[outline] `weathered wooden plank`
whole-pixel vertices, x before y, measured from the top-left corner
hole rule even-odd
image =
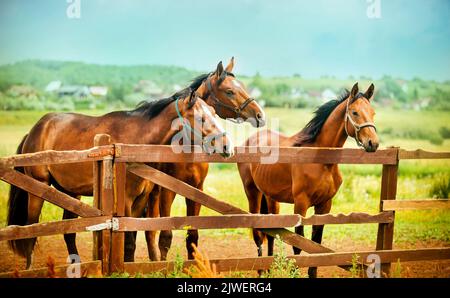
[[[446,209],[450,208],[450,199],[427,199],[423,200],[382,200],[382,209],[386,211],[391,210],[410,210],[417,209],[415,210],[428,209]]]
[[[14,271],[8,272],[0,273],[0,278],[15,278],[19,277],[26,278],[43,278],[48,277],[48,268],[38,268],[40,269],[23,270],[15,272]],[[90,262],[86,262],[80,263],[80,277],[102,277],[101,266],[101,261],[92,261]],[[67,269],[72,265],[63,265],[61,266],[55,266],[55,276],[53,277],[67,278]]]
[[[175,178],[153,168],[145,165],[141,165],[133,164],[128,167],[128,171],[136,175],[162,186],[203,205],[222,214],[248,214],[248,212],[227,203],[218,200],[195,188]],[[290,245],[300,248],[309,253],[317,253],[332,252],[333,250],[290,231],[286,229],[277,228],[275,229],[260,229],[261,231],[274,237],[279,234],[281,240]]]
[[[433,152],[427,151],[420,149],[414,150],[410,150],[400,149],[399,152],[399,156],[398,156],[400,160],[415,159],[450,159],[450,152]]]
[[[113,167],[114,171],[114,215],[120,219],[125,215],[125,196],[126,174],[126,163],[117,163],[115,162]],[[112,231],[111,248],[111,265],[110,263],[111,272],[124,272],[124,248],[125,236],[124,232],[120,231]]]
[[[101,172],[100,179],[101,183],[100,188],[100,202],[101,210],[103,214],[109,216],[113,216],[114,212],[114,186],[113,175],[114,177],[113,168],[113,157],[105,157],[101,163],[101,167],[100,168]],[[101,247],[102,251],[102,258],[103,274],[110,274],[111,270],[110,263],[111,265],[111,242],[112,234],[111,230],[103,230],[101,238],[102,238],[102,243]]]
[[[353,212],[347,215],[342,213],[338,214],[311,215],[313,216],[301,219],[301,225],[313,225],[336,224],[353,224],[376,223],[388,223],[393,221],[393,212],[381,212],[375,215],[371,215],[366,213]]]
[[[298,267],[342,266],[348,265],[352,263],[352,259],[356,254],[361,262],[367,264],[366,260],[369,255],[374,254],[378,255],[383,263],[400,261],[401,262],[415,261],[434,260],[450,259],[450,248],[430,248],[426,249],[402,250],[372,251],[343,252],[335,253],[322,253],[306,255],[300,255],[288,256],[288,258],[295,260]],[[268,270],[273,263],[274,257],[251,257],[249,258],[210,259],[210,263],[215,265],[218,272],[240,271],[261,270]],[[156,271],[172,271],[174,267],[174,262],[161,262],[125,263],[125,271],[132,275],[140,273],[148,273]],[[195,260],[189,260],[184,262],[183,266],[186,269],[195,264]]]
[[[101,173],[102,161],[97,160],[93,162],[93,207],[100,209],[101,207]],[[93,260],[102,260],[102,240],[101,236],[103,231],[99,231],[97,232],[93,232]],[[110,145],[111,139],[109,135],[105,134],[97,134],[94,138],[94,147]]]
[[[247,212],[230,204],[220,201],[205,193],[191,186],[186,183],[174,178],[171,176],[151,167],[144,165],[133,164],[128,166],[128,171],[136,175],[149,180],[155,183],[173,191],[185,197],[187,197],[209,208],[222,214],[246,214]]]
[[[380,198],[380,205],[379,210],[383,212],[383,201],[388,200],[394,201],[396,198],[397,186],[398,168],[398,164],[396,165],[383,165]],[[393,212],[393,221],[389,223],[380,223],[378,228],[376,250],[391,250],[393,245],[395,212]],[[382,270],[385,275],[389,277],[390,271],[390,263],[385,263],[387,264],[382,264]]]
[[[92,148],[85,150],[76,150],[60,151],[50,150],[32,153],[21,154],[0,158],[0,167],[4,167],[9,168],[23,166],[30,166],[45,165],[56,164],[75,163],[99,160],[106,156],[110,156],[114,155],[114,148],[111,144],[110,146],[101,146]]]
[[[86,227],[106,222],[110,218],[106,216],[98,216],[100,217],[95,217],[71,219],[61,221],[53,222],[47,222],[39,223],[23,226],[10,226],[0,229],[0,241],[22,239],[53,235],[60,234],[66,234],[86,231]]]
[[[270,228],[293,227],[299,224],[301,218],[300,215],[272,215],[250,214],[246,214],[242,215],[203,216],[173,217],[149,218],[130,218],[132,217],[119,218],[119,231],[140,231],[173,230],[196,229],[210,229],[233,228]]]
[[[305,163],[338,164],[396,164],[397,160],[398,149],[394,148],[378,150],[372,154],[360,149],[340,148],[287,147],[235,147],[236,154],[230,158],[225,158],[217,154],[210,155],[205,153],[175,153],[172,146],[164,145],[140,145],[116,144],[116,161],[127,162],[169,162],[173,163],[182,162],[215,162],[226,163],[249,162]],[[190,152],[196,152],[194,148]]]
[[[70,211],[82,217],[93,217],[102,215],[101,211],[86,204],[48,185],[36,180],[31,177],[11,169],[4,168],[0,168],[0,179],[10,184],[12,184],[28,192],[54,204],[60,207]]]

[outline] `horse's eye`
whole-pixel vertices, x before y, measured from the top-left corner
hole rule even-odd
[[[228,96],[233,96],[234,94],[235,93],[231,90],[227,90],[226,93]]]
[[[358,116],[358,112],[354,111],[352,111],[352,115],[357,116]]]

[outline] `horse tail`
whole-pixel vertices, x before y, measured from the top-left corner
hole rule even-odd
[[[13,185],[10,185],[9,197],[8,202],[7,225],[26,225],[28,218],[28,193],[20,188]],[[18,240],[13,240],[8,242],[10,246],[14,252],[21,256],[26,257],[26,248],[29,244],[30,239],[22,239]],[[18,154],[22,153],[23,146],[26,139],[28,135],[25,135],[18,147],[16,153]],[[14,170],[24,174],[24,167],[14,167]]]

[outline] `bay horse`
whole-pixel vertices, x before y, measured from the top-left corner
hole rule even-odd
[[[249,213],[279,213],[279,202],[294,204],[294,212],[305,217],[308,207],[314,207],[315,214],[324,214],[330,212],[332,201],[342,182],[342,177],[337,164],[278,164],[239,163],[238,168],[249,204]],[[374,93],[374,87],[372,83],[365,93],[360,93],[356,82],[350,92],[346,91],[340,98],[325,103],[316,110],[313,119],[299,132],[289,137],[273,131],[267,130],[267,134],[253,135],[245,142],[245,146],[256,146],[260,144],[300,147],[342,147],[349,136],[354,138],[359,146],[363,147],[368,152],[373,152],[377,150],[379,141],[373,120],[375,113],[370,103]],[[265,236],[260,231],[253,229],[253,237],[258,249],[258,256],[262,256],[262,245]],[[315,225],[312,229],[312,240],[321,244],[324,225]],[[268,250],[268,255],[273,255],[273,237],[267,236]],[[317,268],[310,267],[308,271],[310,277],[317,277]],[[304,235],[304,226],[297,226],[294,231],[300,235]],[[294,246],[294,253],[298,254],[302,251]]]
[[[206,99],[206,103],[212,106],[219,117],[240,123],[245,121],[250,122],[253,127],[261,127],[265,125],[265,114],[263,110],[254,99],[250,97],[244,85],[236,79],[232,71],[236,63],[233,56],[224,70],[221,61],[214,72],[197,77],[190,86],[202,97]],[[208,171],[208,163],[166,163],[161,165],[160,170],[201,190]],[[150,217],[154,217],[158,216],[158,206],[160,217],[169,217],[171,213],[171,207],[175,198],[176,194],[168,189],[163,188],[155,189],[150,195],[149,204],[146,216]],[[168,230],[160,232],[159,241],[159,249],[162,260],[165,260],[172,241],[172,231]],[[156,244],[155,242],[156,235],[156,231],[146,231],[146,236],[149,258],[152,261],[158,260]],[[192,244],[198,245],[198,231],[194,229],[187,230],[186,246],[189,260],[193,258],[193,251]],[[199,216],[201,205],[186,197],[186,212],[187,216]],[[134,250],[135,246],[129,249]]]
[[[170,144],[173,137],[182,134],[189,135],[194,141],[194,133],[202,136],[202,145],[219,152],[224,156],[230,156],[232,152],[232,147],[221,125],[214,116],[214,110],[203,101],[194,90],[187,89],[179,92],[170,97],[156,101],[140,103],[133,111],[116,111],[97,117],[88,116],[74,113],[49,113],[42,117],[23,140],[16,153],[30,153],[47,150],[84,150],[92,147],[95,134],[110,134],[112,143],[153,144]],[[78,199],[82,196],[93,196],[93,165],[89,161],[84,163],[60,164],[15,168],[19,171]],[[8,204],[8,225],[28,225],[38,222],[44,200],[11,185]],[[144,210],[147,193],[153,188],[153,184],[127,172],[126,183],[125,212],[126,216],[140,217]],[[32,253],[36,239],[11,240],[10,244],[15,253],[27,258],[27,269],[32,265]],[[78,254],[75,239],[77,234],[65,234],[64,237],[69,254]],[[77,218],[75,214],[64,209],[63,219]],[[214,136],[209,145],[203,141],[210,139]],[[126,238],[130,239],[130,233],[126,233]],[[216,148],[220,143],[223,148]]]

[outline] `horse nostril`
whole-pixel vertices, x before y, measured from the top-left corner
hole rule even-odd
[[[256,114],[256,118],[259,120],[261,120],[263,118],[263,114],[259,112]]]
[[[372,148],[373,146],[372,142],[370,139],[368,142],[369,147]]]
[[[224,145],[223,148],[223,153],[227,153],[228,152],[228,148],[227,145]]]

